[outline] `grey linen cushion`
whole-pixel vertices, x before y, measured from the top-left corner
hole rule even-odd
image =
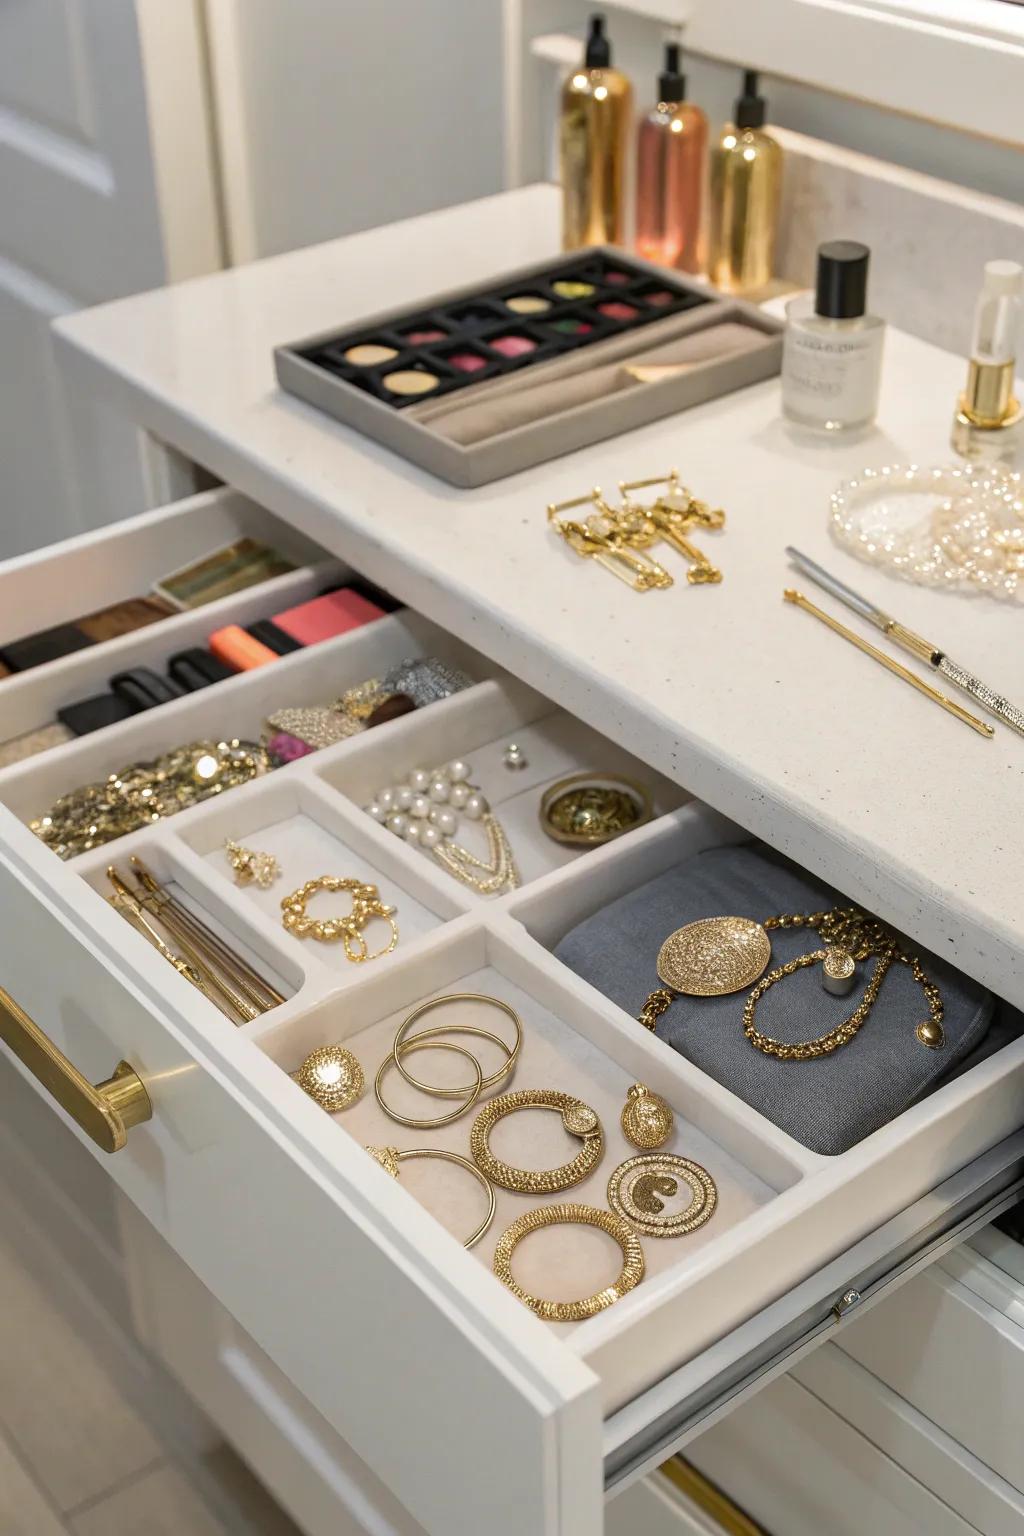
[[[908,948],[918,953],[929,979],[940,986],[944,1009],[945,1048],[931,1051],[916,1040],[915,1026],[928,1015],[927,1003],[907,966],[893,964],[867,1021],[851,1042],[827,1056],[805,1061],[781,1061],[754,1048],[743,1034],[742,1013],[748,990],[717,998],[677,997],[658,1021],[658,1036],[805,1146],[824,1155],[840,1154],[914,1104],[982,1042],[993,1017],[993,995],[943,962],[907,941]],[[635,1017],[650,992],[661,985],[655,964],[660,946],[672,930],[701,918],[732,914],[762,921],[771,916],[812,912],[850,903],[760,843],[752,843],[709,849],[611,903],[566,934],[554,951],[559,960]],[[853,990],[843,998],[825,992],[820,965],[806,967],[777,983],[758,1001],[758,1029],[788,1043],[811,1039],[830,1030],[856,1009],[876,961],[860,962]],[[814,929],[771,931],[771,969],[821,945]]]

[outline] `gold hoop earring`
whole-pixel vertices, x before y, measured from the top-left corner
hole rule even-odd
[[[580,1204],[567,1203],[547,1206],[531,1211],[517,1219],[499,1238],[493,1261],[494,1273],[519,1300],[542,1319],[557,1322],[584,1321],[612,1305],[641,1281],[645,1272],[645,1261],[638,1237],[628,1222],[611,1212]],[[529,1234],[545,1227],[564,1223],[590,1225],[604,1231],[614,1238],[622,1250],[624,1263],[618,1278],[610,1285],[588,1297],[568,1302],[557,1302],[535,1297],[523,1289],[511,1274],[511,1258],[516,1246]]]
[[[466,1249],[471,1248],[487,1231],[495,1215],[496,1201],[493,1189],[487,1180],[470,1161],[458,1154],[441,1149],[422,1149],[402,1150],[392,1147],[381,1147],[367,1146],[367,1150],[394,1179],[399,1180],[399,1164],[405,1160],[421,1158],[433,1158],[450,1162],[467,1170],[484,1188],[488,1201],[488,1211],[483,1221],[463,1244]]]
[[[472,1127],[470,1140],[471,1154],[476,1164],[489,1180],[503,1188],[523,1193],[544,1194],[556,1193],[582,1181],[600,1162],[604,1149],[603,1129],[595,1111],[576,1097],[556,1090],[523,1090],[503,1095],[493,1100],[478,1115]],[[492,1126],[505,1116],[527,1108],[544,1108],[559,1112],[565,1129],[584,1143],[576,1158],[556,1169],[538,1171],[521,1169],[495,1158],[489,1149],[488,1138]]]

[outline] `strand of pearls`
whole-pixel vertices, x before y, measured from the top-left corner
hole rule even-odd
[[[365,808],[368,814],[396,835],[431,851],[446,838],[453,837],[458,829],[458,811],[469,820],[480,821],[489,811],[489,805],[484,795],[469,783],[471,767],[467,761],[457,759],[435,770],[414,769],[403,782],[381,788]]]
[[[433,770],[414,769],[405,781],[379,789],[364,810],[395,835],[432,853],[445,869],[463,883],[485,894],[517,886],[519,879],[510,845],[485,796],[470,780],[472,771],[469,763],[459,758]],[[481,822],[487,835],[490,863],[454,843],[461,815],[470,821]]]
[[[903,579],[945,590],[983,592],[1003,600],[1024,601],[1024,491],[1020,475],[995,465],[961,465],[943,467],[897,466],[869,469],[836,489],[829,500],[832,537],[864,561],[886,568]]]

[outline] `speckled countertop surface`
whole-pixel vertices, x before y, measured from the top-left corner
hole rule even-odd
[[[278,390],[273,373],[273,346],[541,258],[558,249],[558,198],[554,188],[537,186],[116,303],[58,322],[62,355],[75,376],[166,441],[303,529],[360,569],[714,805],[1017,1003],[1024,1005],[1024,884],[1021,880],[1024,740],[1002,728],[987,742],[782,600],[783,586],[796,585],[782,549],[793,542],[1020,704],[1024,704],[1024,612],[1020,607],[935,593],[894,580],[839,551],[827,534],[827,495],[837,481],[869,464],[947,462],[949,422],[964,361],[890,329],[878,428],[854,445],[800,443],[780,421],[778,382],[769,382],[474,491],[457,491]],[[664,472],[674,464],[698,494],[728,510],[728,531],[703,541],[726,575],[721,587],[688,588],[674,554],[665,557],[680,577],[672,591],[639,595],[569,552],[545,529],[545,503],[619,480]]]

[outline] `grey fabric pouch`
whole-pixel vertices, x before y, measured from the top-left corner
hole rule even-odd
[[[807,1148],[827,1156],[841,1153],[897,1116],[934,1087],[983,1042],[995,1012],[993,995],[943,962],[907,941],[942,994],[946,1043],[940,1051],[919,1044],[914,1028],[928,1013],[925,997],[905,964],[892,965],[866,1023],[849,1043],[823,1058],[784,1062],[755,1049],[743,1034],[742,1016],[747,990],[716,998],[677,997],[658,1021],[657,1035]],[[662,943],[672,931],[697,919],[721,915],[745,916],[758,921],[781,914],[806,914],[850,903],[760,843],[752,843],[709,849],[604,907],[566,934],[554,951],[559,960],[635,1017],[659,982],[655,961]],[[771,987],[757,1003],[757,1027],[775,1038],[795,1043],[826,1033],[858,1007],[875,961],[860,962],[853,990],[843,998],[824,991],[820,965],[805,967]],[[814,929],[771,930],[771,969],[820,945]]]

